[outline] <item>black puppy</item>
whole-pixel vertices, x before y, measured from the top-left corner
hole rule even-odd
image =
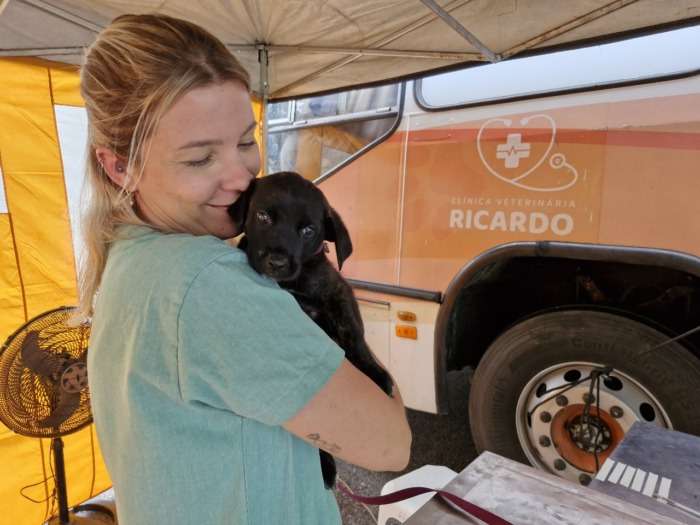
[[[392,392],[393,385],[389,375],[375,360],[364,339],[364,330],[357,302],[349,285],[327,259],[325,241],[334,241],[339,269],[352,251],[352,244],[347,230],[338,214],[328,203],[324,195],[314,184],[294,172],[282,172],[254,180],[249,187],[229,209],[229,214],[245,233],[238,247],[245,250],[250,264],[259,273],[269,276],[294,295],[301,308],[344,350],[346,358],[388,394]],[[336,473],[335,462],[330,454],[320,450],[323,476],[326,489],[334,485]]]

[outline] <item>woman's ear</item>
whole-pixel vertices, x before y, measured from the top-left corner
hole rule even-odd
[[[99,162],[110,179],[118,186],[131,193],[135,188],[125,187],[130,182],[127,176],[126,161],[117,155],[111,150],[105,147],[95,147],[95,154]]]

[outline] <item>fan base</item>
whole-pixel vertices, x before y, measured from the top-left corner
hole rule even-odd
[[[69,510],[69,522],[62,522],[58,516],[52,518],[43,525],[93,525],[116,524],[113,512],[108,507],[104,507],[100,505],[88,505],[86,506],[80,506],[74,509]]]

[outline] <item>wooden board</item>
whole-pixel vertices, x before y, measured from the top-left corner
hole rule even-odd
[[[604,494],[488,452],[484,452],[443,489],[492,512],[516,525],[682,525],[680,522]],[[406,525],[458,525],[482,523],[475,519],[470,520],[434,496],[430,501],[405,522]]]

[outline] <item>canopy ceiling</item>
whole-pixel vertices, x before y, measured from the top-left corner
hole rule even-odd
[[[92,42],[97,32],[116,16],[123,13],[159,12],[193,21],[207,28],[225,42],[252,74],[256,91],[261,92],[259,52],[263,47],[269,56],[268,81],[270,99],[302,95],[395,79],[476,61],[497,61],[545,47],[580,44],[591,39],[605,39],[681,25],[700,23],[700,0],[581,0],[564,2],[556,0],[205,0],[198,2],[191,0],[0,0],[0,56],[36,56],[79,65],[83,49]]]

